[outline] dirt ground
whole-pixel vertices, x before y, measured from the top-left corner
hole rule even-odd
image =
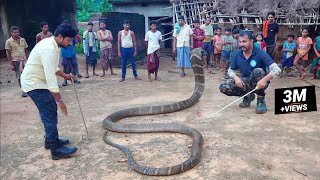
[[[217,115],[208,123],[199,122],[215,111],[233,101],[235,97],[227,97],[219,92],[218,87],[221,82],[222,72],[215,70],[216,74],[206,74],[206,87],[205,92],[199,102],[191,108],[171,114],[142,117],[134,117],[122,120],[121,123],[155,123],[159,122],[180,123],[197,129],[203,134],[205,142],[202,160],[195,168],[183,173],[167,177],[152,177],[138,174],[129,167],[122,152],[104,143],[102,139],[105,131],[102,126],[103,119],[111,113],[124,108],[149,104],[159,104],[181,100],[190,96],[194,86],[194,79],[189,69],[185,78],[180,77],[173,61],[167,56],[162,56],[159,76],[163,79],[159,82],[147,82],[145,66],[138,67],[138,74],[144,79],[140,81],[134,80],[131,69],[127,70],[127,80],[122,83],[118,82],[120,75],[114,76],[82,78],[81,83],[76,87],[87,124],[91,140],[83,140],[81,137],[85,132],[75,94],[71,85],[61,88],[61,94],[68,108],[69,116],[63,116],[59,111],[59,132],[62,137],[67,137],[71,139],[71,144],[80,148],[73,158],[55,161],[50,159],[50,151],[43,148],[44,142],[44,130],[37,110],[30,98],[22,98],[12,71],[10,71],[7,61],[1,59],[1,119],[0,123],[1,131],[1,156],[0,175],[1,179],[169,179],[320,179],[320,112],[296,113],[285,115],[274,115],[274,88],[301,86],[310,84],[292,77],[273,80],[267,91],[266,99],[268,108],[268,113],[261,115],[255,114],[255,100],[250,108],[240,109],[237,103]],[[109,137],[118,143],[129,147],[133,152],[135,159],[143,165],[158,167],[173,165],[184,161],[190,152],[191,139],[186,136],[172,133],[128,134],[110,133]],[[320,108],[320,89],[316,88],[318,111]],[[84,59],[80,56],[79,61],[82,74],[84,74]],[[315,85],[320,86],[320,80],[308,80]],[[116,73],[120,74],[121,69],[115,69]],[[101,74],[101,68],[97,72]]]

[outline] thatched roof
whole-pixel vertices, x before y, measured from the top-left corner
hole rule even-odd
[[[107,2],[114,4],[124,4],[139,3],[147,3],[162,2],[169,2],[169,0],[110,0]]]
[[[260,17],[260,19],[266,16],[269,11],[274,11],[279,19],[285,24],[291,23],[295,24],[299,23],[304,24],[310,23],[316,25],[320,25],[320,0],[253,0],[189,0],[172,0],[169,2],[173,3],[173,7],[176,13],[184,15],[188,17],[196,15],[194,14],[193,9],[198,9],[197,17],[198,16],[210,15],[208,16],[225,15],[234,18],[241,16],[245,16],[249,17],[256,18]],[[199,16],[198,19],[202,19]],[[260,20],[256,20],[257,22]]]

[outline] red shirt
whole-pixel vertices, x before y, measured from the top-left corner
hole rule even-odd
[[[205,33],[203,29],[197,28],[199,29],[194,28],[193,31],[193,36],[192,34],[194,42],[193,44],[195,49],[196,48],[203,48],[203,41],[205,38]]]
[[[76,43],[80,42],[80,36],[78,35],[76,35],[76,38],[77,42]]]

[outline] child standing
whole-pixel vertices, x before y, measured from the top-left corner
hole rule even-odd
[[[319,77],[320,75],[320,36],[318,36],[314,39],[314,43],[313,47],[315,52],[315,59],[313,61],[312,66],[310,70],[313,75],[314,76],[310,79],[316,79],[318,75]]]
[[[310,50],[313,43],[311,38],[309,37],[308,36],[308,30],[307,28],[303,28],[301,34],[303,35],[297,39],[297,55],[296,55],[294,60],[294,64],[299,71],[300,73],[298,79],[304,79],[304,78],[306,74],[304,71],[308,58],[308,53]],[[301,66],[298,64],[299,60],[302,60],[302,66]]]
[[[93,24],[94,23],[90,22],[88,24],[88,30],[83,33],[83,43],[84,53],[86,56],[86,74],[85,78],[89,78],[89,74],[88,72],[89,66],[92,66],[93,68],[93,76],[97,76],[99,75],[95,73],[95,67],[97,63],[97,43],[96,45],[97,36],[95,32],[93,32]]]
[[[159,56],[160,52],[159,51],[160,47],[160,43],[162,39],[162,35],[161,32],[157,31],[157,21],[151,21],[149,22],[150,28],[151,30],[146,33],[145,38],[147,49],[147,59],[148,81],[151,82],[151,74],[155,73],[155,80],[158,80],[159,82],[160,78],[158,76],[159,60]]]
[[[227,64],[226,67],[226,71],[223,78],[221,79],[226,80],[230,78],[231,77],[229,77],[227,72],[230,66],[230,64],[235,53],[239,48],[239,31],[238,29],[234,29],[232,32],[233,41],[232,42],[232,48],[230,54],[230,60]]]
[[[71,73],[76,76],[77,62],[76,54],[75,49],[76,41],[78,41],[74,38],[71,45],[67,47],[61,47],[61,51],[60,49],[62,59],[63,71],[65,74],[69,74]],[[62,86],[67,86],[67,79],[64,79]],[[76,79],[74,79],[73,82],[77,84],[78,84],[81,82]]]
[[[231,54],[230,56],[230,60],[232,59],[233,55],[233,53],[239,49],[239,31],[238,29],[234,29],[232,32],[233,39],[232,48]]]
[[[283,55],[282,62],[281,73],[280,77],[282,77],[283,70],[286,69],[285,76],[286,78],[290,67],[294,66],[293,65],[294,58],[293,54],[297,47],[295,42],[294,41],[294,35],[290,33],[287,37],[288,38],[287,41],[284,42],[283,47]]]
[[[205,50],[204,49],[204,45],[203,41],[204,41],[206,37],[205,35],[205,31],[201,28],[200,27],[200,21],[197,19],[193,21],[194,25],[193,32],[192,37],[193,35],[194,48],[200,48],[202,51],[202,60],[204,64],[207,68],[207,69],[210,74],[209,66],[210,60],[210,58],[208,62],[207,59],[207,54]]]
[[[254,44],[254,46],[265,51],[266,51],[266,44],[263,40],[263,34],[261,33],[257,33],[256,36],[256,40],[257,40]]]
[[[109,67],[110,69],[111,75],[118,75],[113,72],[112,63],[113,56],[112,51],[112,45],[113,37],[111,31],[107,30],[106,27],[106,22],[102,20],[99,23],[100,29],[98,32],[98,39],[100,40],[101,58],[101,63],[103,71],[103,73],[101,76],[101,77],[105,76],[105,71],[107,71]]]
[[[212,38],[213,42],[214,50],[214,62],[216,65],[217,66],[216,69],[219,69],[220,67],[220,62],[222,51],[222,41],[221,28],[219,27],[217,27],[216,31],[216,35]]]
[[[221,65],[222,69],[221,72],[226,72],[228,67],[228,65],[230,61],[230,56],[232,48],[233,40],[233,38],[231,34],[231,28],[229,27],[228,26],[225,30],[225,34],[226,35],[222,36],[222,43],[223,45],[222,50],[221,61]]]
[[[206,19],[205,24],[201,25],[200,28],[204,30],[205,36],[205,40],[204,38],[203,43],[204,57],[207,67],[208,70],[209,68],[210,62],[214,61],[213,60],[212,44],[211,39],[214,35],[213,27],[212,27],[211,23],[211,19],[210,17],[206,17]],[[209,73],[212,73],[212,71],[209,71]]]

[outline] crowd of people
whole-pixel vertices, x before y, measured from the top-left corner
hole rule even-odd
[[[239,49],[238,36],[241,30],[225,27],[223,33],[221,27],[212,28],[210,16],[206,18],[205,23],[201,25],[199,20],[193,20],[193,29],[190,25],[186,24],[183,16],[179,16],[173,32],[173,52],[177,57],[177,67],[181,68],[181,77],[185,76],[184,68],[191,68],[190,57],[190,50],[194,48],[201,48],[204,65],[209,73],[213,74],[215,69],[221,69],[224,74],[223,79],[229,79],[227,72],[230,66],[230,63],[235,51]],[[310,51],[314,50],[315,57],[310,70],[313,79],[320,75],[319,59],[320,55],[320,46],[319,37],[315,37],[314,42],[308,35],[308,28],[303,28],[301,35],[295,41],[295,36],[290,33],[287,36],[288,40],[283,43],[283,56],[281,64],[281,78],[283,74],[287,77],[289,70],[294,66],[299,72],[298,79],[303,79],[306,75],[305,69],[307,65],[308,55]],[[99,31],[93,33],[93,22],[88,22],[87,29],[82,35],[83,43],[83,52],[86,57],[86,67],[85,78],[89,78],[89,67],[92,67],[92,75],[97,77],[96,68],[98,60],[98,48],[102,49],[101,50],[100,62],[102,70],[101,77],[105,76],[105,72],[109,70],[111,75],[118,75],[113,71],[114,59],[112,48],[113,36],[111,31],[107,29],[107,24],[103,19],[99,23]],[[128,58],[132,66],[134,79],[141,80],[137,73],[135,58],[137,54],[137,41],[134,32],[130,30],[130,22],[126,19],[123,24],[123,30],[119,31],[117,38],[117,43],[118,55],[121,59],[122,71],[119,82],[125,81]],[[6,42],[5,48],[11,65],[11,69],[15,71],[20,86],[20,75],[28,58],[28,46],[26,40],[19,35],[19,28],[15,26],[10,28],[11,36]],[[151,74],[155,74],[155,80],[161,80],[158,76],[160,43],[162,39],[162,34],[157,29],[157,21],[150,21],[150,30],[146,33],[145,38],[147,50],[147,57],[148,81],[151,82]],[[279,27],[275,20],[275,12],[269,12],[266,21],[263,22],[261,32],[256,33],[254,39],[255,39],[254,46],[265,51],[271,56],[275,48],[279,31]],[[82,77],[79,71],[75,48],[81,39],[77,28],[77,35],[73,42],[72,46],[65,48],[61,48],[61,64],[65,73],[71,73],[78,78]],[[36,35],[36,43],[53,35],[49,30],[49,25],[45,22],[40,23],[41,32]],[[67,86],[68,82],[64,80],[61,86]],[[79,79],[75,79],[73,83],[80,83]],[[22,92],[22,97],[27,97],[26,93]],[[100,41],[100,48],[96,41]],[[64,23],[70,23],[66,19]]]
[[[249,107],[257,94],[256,114],[267,113],[267,107],[265,101],[265,91],[273,78],[282,76],[284,70],[287,76],[289,69],[294,65],[299,72],[298,79],[303,79],[306,75],[305,69],[307,65],[309,51],[315,50],[315,56],[310,71],[313,75],[312,78],[317,78],[320,74],[320,36],[316,37],[314,41],[308,36],[308,28],[303,28],[301,35],[296,41],[293,34],[287,34],[287,40],[283,44],[283,55],[281,69],[271,57],[276,44],[279,31],[279,27],[275,20],[275,12],[270,12],[259,33],[254,35],[248,30],[231,29],[230,27],[224,27],[224,33],[220,27],[214,29],[211,23],[211,18],[206,17],[205,24],[201,25],[199,20],[194,20],[193,28],[185,22],[185,16],[178,16],[178,22],[174,24],[173,37],[173,52],[177,57],[177,65],[181,70],[181,78],[186,76],[185,68],[191,68],[190,53],[193,48],[200,48],[202,52],[202,58],[205,68],[209,74],[213,74],[215,70],[221,69],[226,81],[221,84],[219,88],[221,92],[229,96],[242,96],[256,89],[253,93],[247,95],[239,105],[240,109]],[[77,147],[66,147],[70,140],[59,138],[57,127],[57,107],[66,115],[67,109],[60,96],[57,76],[64,78],[62,86],[67,86],[69,79],[73,83],[81,83],[78,79],[82,77],[79,70],[75,48],[81,39],[78,30],[74,29],[69,21],[65,20],[57,28],[53,34],[49,30],[48,23],[44,22],[40,23],[41,32],[36,35],[36,45],[29,54],[27,41],[20,36],[19,28],[13,25],[10,30],[11,36],[6,42],[5,47],[8,59],[22,90],[22,97],[30,96],[39,110],[40,116],[45,128],[45,149],[51,149],[52,159],[58,159],[67,157],[77,151]],[[107,29],[107,23],[101,19],[99,23],[99,31],[93,32],[93,22],[88,22],[86,31],[82,34],[83,44],[83,52],[86,58],[86,67],[85,78],[89,78],[89,67],[92,67],[92,75],[97,77],[96,67],[98,63],[98,48],[101,49],[100,63],[102,68],[102,78],[110,68],[110,75],[118,75],[113,71],[114,59],[112,48],[113,36],[111,31]],[[126,81],[127,60],[130,60],[135,80],[142,80],[138,75],[135,60],[137,53],[137,40],[135,34],[130,28],[130,22],[126,19],[123,23],[123,30],[119,31],[117,37],[117,45],[118,55],[121,59],[122,68],[120,82]],[[157,30],[157,21],[150,21],[150,30],[144,35],[147,49],[147,65],[148,81],[152,81],[151,74],[154,74],[154,80],[160,81],[158,74],[160,57],[159,53],[162,36],[161,32]],[[61,59],[62,71],[58,68]],[[100,41],[100,47],[98,47],[98,41]]]

